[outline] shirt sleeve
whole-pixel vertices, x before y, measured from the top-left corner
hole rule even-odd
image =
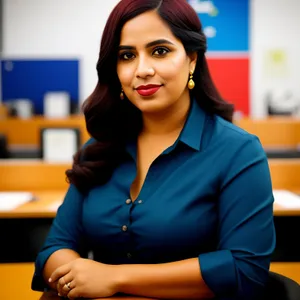
[[[257,137],[251,135],[249,139],[243,142],[232,155],[232,159],[228,163],[222,181],[218,203],[219,234],[217,251],[200,255],[199,260],[203,279],[217,297],[233,297],[239,299],[256,299],[261,292],[267,280],[271,257],[275,247],[275,232],[273,220],[273,194],[270,173],[266,155]]]
[[[45,242],[37,257],[35,264],[35,272],[33,277],[31,286],[33,290],[42,291],[47,290],[47,286],[43,279],[42,274],[45,263],[52,253],[60,249],[71,249],[79,253],[81,250],[83,243],[82,213],[83,196],[74,185],[70,185],[64,200],[58,210]]]

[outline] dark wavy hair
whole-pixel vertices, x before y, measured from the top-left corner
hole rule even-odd
[[[83,110],[85,117],[87,130],[94,140],[77,152],[74,157],[72,169],[66,171],[67,180],[76,186],[80,191],[85,192],[94,186],[103,184],[108,181],[117,165],[122,162],[126,154],[125,149],[125,144],[128,139],[136,138],[142,126],[141,112],[127,100],[120,100],[121,85],[117,75],[117,60],[121,31],[126,22],[143,13],[154,9],[158,14],[169,26],[174,35],[181,41],[187,53],[197,52],[198,56],[194,75],[195,87],[191,92],[191,97],[195,98],[203,109],[210,113],[218,115],[231,122],[233,113],[233,106],[222,99],[215,86],[210,75],[205,55],[207,47],[205,36],[198,16],[186,0],[122,0],[112,11],[106,24],[102,37],[99,57],[97,65],[98,82],[93,92],[83,104]]]

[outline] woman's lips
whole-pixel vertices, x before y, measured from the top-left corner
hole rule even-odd
[[[137,88],[136,89],[139,94],[139,95],[144,96],[150,96],[156,93],[161,87],[161,85],[147,85],[145,86],[140,86]]]

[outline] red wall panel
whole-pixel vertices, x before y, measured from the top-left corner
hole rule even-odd
[[[211,74],[214,81],[223,98],[227,101],[235,105],[235,111],[240,111],[246,116],[248,116],[250,107],[249,102],[250,97],[249,80],[249,58],[208,58],[208,63]]]

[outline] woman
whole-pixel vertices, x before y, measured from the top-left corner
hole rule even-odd
[[[271,255],[275,244],[272,207],[273,196],[267,159],[258,139],[232,124],[233,107],[221,99],[210,77],[205,57],[206,41],[197,15],[185,0],[122,0],[109,16],[103,35],[97,68],[99,80],[95,90],[84,105],[87,128],[92,138],[75,157],[72,169],[66,172],[71,184],[64,201],[58,212],[44,246],[37,258],[32,289],[43,289],[46,283],[60,295],[73,299],[80,297],[90,298],[107,297],[120,293],[146,297],[173,299],[257,299],[262,292],[267,278]],[[82,259],[84,251],[91,251],[94,259]]]

